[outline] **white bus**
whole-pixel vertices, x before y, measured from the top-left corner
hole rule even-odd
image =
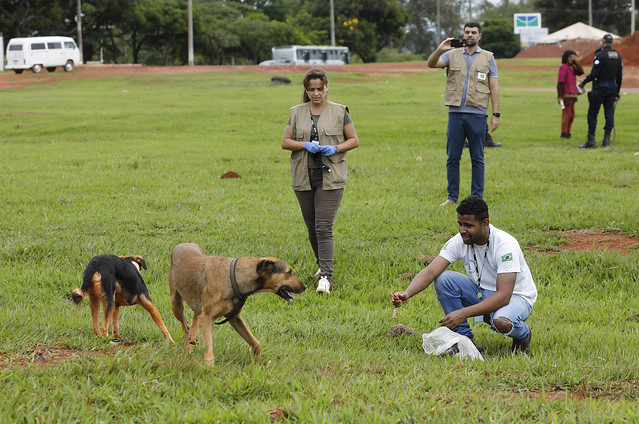
[[[65,71],[69,72],[73,70],[75,66],[80,65],[80,52],[74,40],[70,37],[54,36],[46,36],[42,37],[14,38],[8,41],[6,52],[6,69],[13,69],[15,73],[20,74],[26,69],[30,69],[35,73],[40,73],[44,67],[50,72],[56,71],[56,67],[62,67]]]
[[[332,65],[344,65],[350,63],[350,55],[348,47],[342,46],[314,46],[292,45],[290,46],[278,46],[272,48],[272,60],[262,61],[260,65]]]

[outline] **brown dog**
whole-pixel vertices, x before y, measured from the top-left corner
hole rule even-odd
[[[293,301],[293,293],[301,293],[307,288],[297,277],[293,276],[289,265],[279,259],[271,257],[262,258],[242,257],[235,260],[231,258],[206,255],[197,244],[180,244],[174,248],[171,257],[171,264],[169,270],[169,282],[173,313],[182,325],[185,351],[191,353],[191,345],[196,343],[199,330],[199,323],[202,322],[202,335],[205,348],[204,362],[213,366],[214,360],[212,341],[212,322],[224,315],[230,324],[251,347],[256,356],[260,354],[260,344],[248,328],[240,313],[247,296],[260,292],[273,292],[289,302]],[[183,300],[194,312],[193,322],[190,327],[184,315]],[[232,278],[231,267],[234,271]]]
[[[145,258],[138,256],[97,255],[90,261],[84,272],[82,289],[74,289],[72,296],[73,301],[78,305],[84,298],[85,293],[89,295],[92,318],[92,326],[95,333],[102,337],[108,336],[108,324],[112,321],[113,335],[115,339],[119,339],[119,325],[118,321],[119,307],[138,304],[149,312],[165,338],[168,342],[174,343],[159,313],[152,303],[151,297],[140,273],[140,268],[147,269]],[[99,320],[100,304],[104,311],[104,318],[101,326],[99,326]]]

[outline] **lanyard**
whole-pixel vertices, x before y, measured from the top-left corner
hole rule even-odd
[[[316,127],[315,121],[314,121],[312,113],[311,112],[310,117],[312,125],[311,141],[319,141],[318,131]]]
[[[317,128],[312,113],[310,113],[310,117],[312,125],[311,137],[311,141],[315,141],[319,142],[319,137]],[[331,172],[331,168],[322,162],[321,158],[318,153],[316,153],[312,155],[314,159],[312,160],[317,160],[318,164],[320,164],[322,169],[323,170],[330,173]]]
[[[474,243],[471,247],[473,252],[473,256],[475,265],[475,270],[478,277],[477,285],[480,286],[483,271],[485,267],[487,255],[489,249],[490,237],[490,233],[486,245],[486,250],[485,250],[483,259],[482,264],[481,272],[479,271],[477,259],[475,253]]]

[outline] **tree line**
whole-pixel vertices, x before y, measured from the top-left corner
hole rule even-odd
[[[502,0],[498,6],[487,0],[334,0],[334,23],[336,44],[348,46],[355,60],[375,63],[383,49],[426,56],[435,49],[440,38],[460,35],[465,21],[477,21],[483,24],[482,46],[494,52],[497,57],[513,57],[519,50],[519,40],[513,32],[513,13],[542,12],[542,24],[552,32],[578,21],[588,22],[588,0]],[[279,45],[330,45],[330,2],[326,0],[192,0],[193,11],[194,59],[196,64],[256,64],[271,57],[271,47]],[[187,0],[81,0],[83,52],[84,60],[111,63],[141,63],[151,65],[182,65],[187,63]],[[45,35],[67,35],[77,38],[76,10],[78,0],[0,0],[0,30],[5,38]],[[630,28],[630,1],[592,0],[593,25],[626,36]]]

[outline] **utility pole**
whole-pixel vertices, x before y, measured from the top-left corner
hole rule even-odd
[[[437,0],[436,5],[436,19],[437,37],[437,41],[438,47],[441,42],[441,35],[440,16],[440,0]]]
[[[636,15],[635,4],[635,0],[632,0],[631,5],[631,35],[634,34],[635,30],[635,23]]]
[[[334,0],[330,0],[330,28],[331,46],[335,46],[335,26],[334,5]]]
[[[76,12],[77,30],[78,44],[80,60],[80,64],[84,64],[83,55],[83,50],[82,27],[82,19],[81,4],[81,0],[77,0],[76,5]]]
[[[194,64],[193,38],[193,28],[192,5],[192,0],[188,0],[187,10],[188,32],[188,66],[193,66]]]
[[[593,25],[592,10],[592,0],[588,0],[588,13],[589,25],[591,26]]]

